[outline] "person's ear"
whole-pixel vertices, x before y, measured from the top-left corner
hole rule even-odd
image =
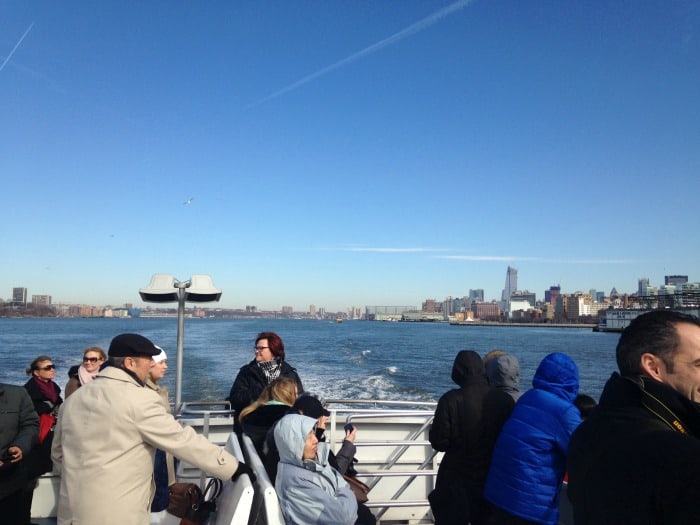
[[[653,354],[649,353],[644,353],[641,357],[641,367],[645,375],[646,375],[658,381],[662,381],[662,373],[665,369],[661,368],[663,367],[662,360],[658,357]]]

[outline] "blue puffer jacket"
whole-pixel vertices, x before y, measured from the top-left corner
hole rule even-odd
[[[496,506],[512,514],[533,522],[548,525],[556,525],[559,517],[559,494],[565,470],[568,446],[571,435],[581,422],[580,412],[572,403],[579,390],[579,378],[577,366],[570,357],[560,353],[553,353],[546,356],[539,365],[533,380],[533,388],[522,395],[504,426],[495,445],[484,493],[485,498]]]

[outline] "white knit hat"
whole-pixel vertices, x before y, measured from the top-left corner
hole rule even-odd
[[[167,359],[167,356],[164,350],[156,345],[155,344],[156,348],[160,349],[160,353],[154,356],[153,357],[154,362],[158,363],[163,361]]]

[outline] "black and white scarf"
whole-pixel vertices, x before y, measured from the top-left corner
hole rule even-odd
[[[268,384],[270,383],[279,377],[281,372],[281,360],[276,359],[266,362],[257,362],[257,364],[260,368],[265,376]]]

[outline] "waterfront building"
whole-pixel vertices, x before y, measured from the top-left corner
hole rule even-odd
[[[501,310],[507,313],[510,309],[508,305],[511,295],[517,291],[517,269],[508,266],[507,271],[504,290],[502,290],[501,301]]]
[[[14,287],[12,290],[12,300],[11,302],[13,307],[16,306],[26,307],[27,303],[27,288],[23,287]]]
[[[434,313],[439,311],[438,302],[434,299],[426,299],[422,304],[421,311],[428,313]]]
[[[524,301],[530,304],[530,307],[535,308],[536,306],[536,294],[533,292],[526,291],[517,291],[510,295],[510,302],[522,302]],[[514,309],[511,309],[512,312]]]
[[[316,315],[316,305],[312,304],[309,307],[309,314],[311,317],[315,317]]]
[[[388,320],[400,320],[402,316],[405,312],[416,311],[416,306],[365,306],[365,320],[375,320],[379,321]]]
[[[32,304],[36,306],[50,306],[52,298],[51,295],[32,295]]]
[[[473,304],[472,306],[472,310],[474,314],[474,318],[487,321],[495,321],[499,320],[500,316],[500,311],[498,303],[491,301],[493,302],[486,303],[482,302]]]
[[[293,314],[293,307],[291,306],[285,305],[284,307],[283,305],[281,310],[282,314],[285,314],[289,315]]]

